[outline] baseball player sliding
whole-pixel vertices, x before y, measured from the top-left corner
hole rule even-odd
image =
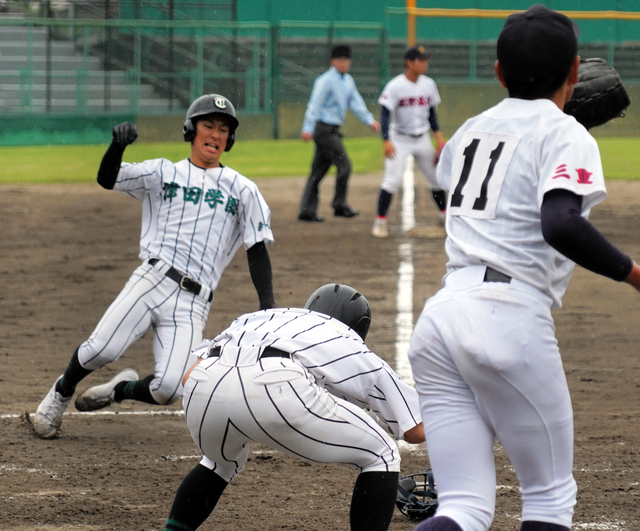
[[[271,309],[241,316],[212,341],[205,341],[194,353],[201,359],[185,377],[184,407],[186,420],[195,443],[205,456],[184,479],[177,492],[164,531],[195,530],[207,519],[230,481],[243,470],[253,441],[311,462],[348,464],[359,469],[351,503],[350,518],[352,531],[387,531],[394,511],[400,465],[400,454],[394,438],[417,444],[425,441],[417,394],[413,388],[402,382],[387,364],[368,349],[364,341],[371,322],[370,308],[366,298],[350,286],[329,283],[313,293],[303,309]],[[372,415],[364,411],[364,407],[370,408]]]
[[[270,210],[255,184],[235,171],[220,164],[221,155],[233,147],[238,122],[233,104],[225,96],[210,94],[196,99],[188,109],[183,131],[184,140],[191,143],[191,157],[176,163],[161,158],[137,164],[121,163],[125,147],[135,141],[137,134],[134,124],[124,123],[114,127],[112,141],[99,167],[98,182],[103,188],[117,190],[140,201],[142,205],[142,223],[139,256],[142,262],[100,321],[91,336],[76,349],[68,366],[38,407],[33,422],[36,434],[43,438],[54,438],[61,425],[63,413],[68,406],[79,382],[91,372],[119,359],[126,349],[152,326],[153,332],[154,373],[140,379],[136,371],[127,368],[105,384],[89,388],[77,398],[75,405],[80,411],[91,411],[128,399],[154,404],[170,404],[182,395],[182,376],[191,363],[190,352],[200,342],[215,290],[223,271],[242,244],[247,251],[250,273],[263,309],[274,307],[271,266],[267,246],[274,242],[270,224]]]
[[[428,68],[428,61],[431,56],[422,46],[410,47],[405,53],[405,73],[394,77],[385,87],[379,99],[381,107],[381,130],[384,141],[385,171],[378,198],[377,213],[372,230],[373,237],[384,238],[388,236],[387,214],[394,196],[401,186],[404,166],[407,156],[412,155],[416,163],[426,178],[439,211],[438,216],[440,223],[444,224],[446,208],[446,195],[437,182],[436,177],[436,167],[437,155],[446,143],[441,133],[436,108],[441,101],[435,82],[430,78],[424,75]],[[433,146],[429,131],[430,129],[437,142],[437,153]]]
[[[439,506],[435,517],[417,526],[416,531],[487,531],[495,514],[496,491],[493,446],[497,437],[515,469],[523,502],[520,531],[570,531],[577,490],[573,474],[573,422],[571,401],[558,346],[551,310],[560,306],[575,264],[618,281],[625,281],[640,291],[640,267],[614,246],[587,220],[590,209],[605,199],[606,189],[597,143],[580,122],[562,111],[578,79],[577,26],[564,15],[539,5],[508,17],[497,41],[496,75],[510,96],[501,103],[466,122],[447,143],[440,156],[437,180],[449,194],[446,224],[448,264],[441,291],[427,301],[410,342],[409,356],[420,399],[430,461],[438,489]]]

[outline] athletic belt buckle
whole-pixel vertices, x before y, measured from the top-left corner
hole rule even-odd
[[[185,275],[180,278],[179,285],[182,290],[188,291],[197,294],[194,290],[196,289],[196,284],[199,288],[199,284],[190,277]],[[198,292],[200,291],[198,288]]]

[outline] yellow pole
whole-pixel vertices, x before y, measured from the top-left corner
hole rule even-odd
[[[416,0],[406,0],[406,7],[408,12],[407,21],[407,43],[409,47],[414,46],[416,41],[416,16],[415,12],[416,6]]]

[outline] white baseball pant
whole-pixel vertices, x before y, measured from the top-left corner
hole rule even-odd
[[[181,380],[184,373],[196,360],[190,353],[201,341],[210,306],[206,299],[181,289],[178,284],[160,271],[167,265],[160,262],[154,266],[145,262],[135,270],[123,289],[107,310],[91,335],[78,349],[78,360],[85,369],[96,370],[119,359],[128,347],[145,334],[149,328],[153,327],[154,378],[150,384],[151,396],[160,404],[169,404],[182,396]]]
[[[431,190],[437,191],[441,189],[436,178],[436,168],[435,159],[436,153],[430,136],[428,132],[418,138],[401,135],[392,131],[390,133],[390,139],[396,151],[394,159],[385,158],[385,171],[381,188],[391,194],[395,195],[398,191],[402,183],[404,165],[408,155],[413,155],[416,164],[426,179]]]
[[[353,466],[362,472],[381,471],[399,471],[400,457],[397,445],[373,419],[361,408],[330,394],[316,384],[314,378],[301,366],[287,358],[263,358],[257,363],[241,366],[236,366],[233,354],[225,356],[223,349],[222,358],[209,358],[194,369],[186,383],[183,401],[186,420],[194,440],[205,456],[201,463],[214,471],[226,481],[230,481],[243,470],[250,448],[249,442],[253,441],[308,461],[327,463],[342,463]]]
[[[483,282],[485,266],[474,266],[458,270],[445,277],[444,287],[426,303],[411,339],[409,357],[420,398],[429,455],[439,493],[438,515],[451,517],[466,531],[485,531],[489,529],[495,510],[496,477],[493,450],[495,437],[501,443],[517,474],[523,500],[522,519],[547,522],[570,528],[577,489],[572,473],[573,453],[573,423],[571,402],[550,312],[551,298],[531,286],[514,279],[509,283]]]

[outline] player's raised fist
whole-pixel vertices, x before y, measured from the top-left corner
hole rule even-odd
[[[136,125],[132,123],[128,122],[124,122],[114,127],[112,132],[113,136],[113,141],[118,144],[122,146],[126,146],[132,144],[136,139],[138,137]]]

